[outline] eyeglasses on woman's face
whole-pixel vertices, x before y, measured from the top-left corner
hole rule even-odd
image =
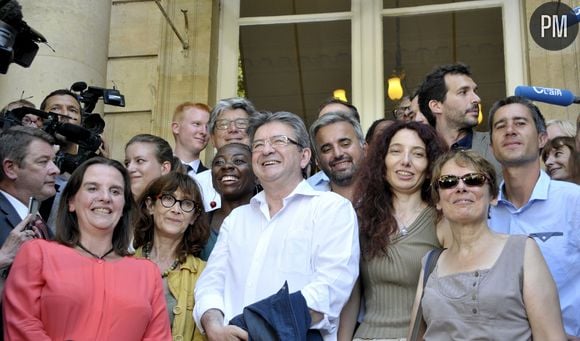
[[[482,187],[486,181],[489,181],[488,177],[484,174],[480,173],[470,173],[462,176],[450,175],[444,175],[438,178],[436,183],[440,189],[452,189],[456,187],[461,180],[467,187]]]
[[[160,194],[157,198],[160,202],[163,207],[167,208],[171,208],[177,203],[179,203],[181,210],[188,213],[193,211],[198,212],[202,210],[199,205],[193,201],[188,199],[184,199],[180,200],[176,199],[173,195],[169,194]]]

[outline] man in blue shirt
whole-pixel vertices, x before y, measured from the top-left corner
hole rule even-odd
[[[558,288],[563,320],[566,332],[573,341],[580,336],[580,265],[580,199],[580,186],[571,183],[552,180],[540,167],[539,151],[547,141],[547,136],[544,118],[536,106],[524,98],[512,96],[495,103],[491,109],[489,118],[492,147],[495,156],[502,166],[503,179],[497,205],[491,208],[489,224],[496,232],[512,234],[525,234],[534,238],[540,247]]]

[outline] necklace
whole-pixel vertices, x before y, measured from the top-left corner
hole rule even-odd
[[[101,256],[99,256],[96,254],[90,251],[79,242],[78,241],[77,246],[95,258],[102,260],[108,255],[114,251],[114,247],[111,248],[111,249]]]
[[[176,269],[180,262],[178,258],[176,258],[174,262],[173,262],[171,266],[161,273],[161,278],[166,278],[169,274],[171,272]],[[150,256],[151,246],[149,243],[147,246],[143,248],[143,254],[145,258],[150,260]]]
[[[406,224],[402,217],[395,213],[394,216],[398,226],[399,226],[399,233],[401,236],[405,236],[409,233],[408,228],[408,224]],[[418,216],[422,211],[425,208],[421,206],[411,211],[411,216],[410,214],[411,219],[406,220],[411,222],[409,225],[412,225],[418,217]]]

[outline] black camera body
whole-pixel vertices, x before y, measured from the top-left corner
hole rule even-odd
[[[0,73],[5,74],[7,73],[9,65],[14,62],[24,67],[29,67],[36,55],[39,48],[37,43],[46,43],[47,41],[44,36],[30,27],[22,18],[21,6],[14,0],[0,0]]]
[[[26,107],[20,107],[7,112],[4,120],[4,125],[3,129],[7,129],[11,125],[21,125],[21,120],[24,115],[31,114],[43,118],[43,126],[41,129],[60,141],[64,140],[78,145],[78,150],[76,155],[68,154],[61,150],[57,153],[55,163],[59,168],[62,173],[67,172],[71,173],[83,162],[97,155],[96,153],[102,144],[102,140],[99,134],[83,127],[68,123],[59,122],[59,114],[51,112],[45,112],[37,109]]]

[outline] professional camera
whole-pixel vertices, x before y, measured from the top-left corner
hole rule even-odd
[[[27,25],[27,24],[22,18],[21,6],[14,0],[0,0],[0,73],[6,74],[9,66],[13,62],[25,67],[29,67],[36,55],[39,48],[37,43],[46,43],[47,41],[44,36]]]
[[[114,86],[112,90],[94,86],[87,86],[86,82],[79,81],[72,84],[70,90],[77,93],[79,101],[83,104],[83,124],[86,129],[88,129],[97,134],[102,134],[105,127],[105,122],[100,115],[92,112],[94,109],[98,100],[102,98],[104,103],[110,105],[124,107],[125,105],[125,97]]]
[[[61,150],[57,153],[55,163],[59,168],[62,173],[66,172],[71,173],[83,162],[97,155],[96,152],[102,144],[102,140],[99,135],[85,128],[73,124],[60,122],[59,118],[60,114],[51,112],[46,112],[36,109],[28,107],[20,107],[7,112],[4,120],[4,129],[12,125],[21,125],[21,119],[27,114],[32,114],[37,116],[43,118],[43,125],[42,129],[58,140],[62,140],[61,135],[67,141],[78,145],[78,150],[76,155],[68,154]]]

